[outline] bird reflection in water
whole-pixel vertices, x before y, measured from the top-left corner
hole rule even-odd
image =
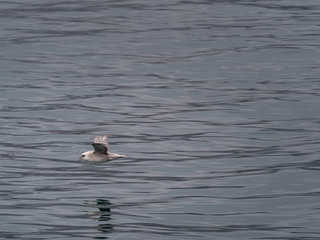
[[[108,232],[112,232],[113,228],[113,226],[111,223],[107,223],[111,220],[111,205],[112,205],[109,200],[103,199],[97,199],[94,201],[86,201],[86,204],[90,206],[91,207],[97,208],[100,210],[98,211],[91,211],[87,213],[92,216],[89,218],[94,219],[99,221],[100,222],[104,222],[99,224],[98,224],[97,228],[99,231],[107,233]]]

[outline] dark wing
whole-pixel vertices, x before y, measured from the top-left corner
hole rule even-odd
[[[95,153],[106,154],[107,156],[108,146],[108,138],[112,136],[110,135],[100,135],[102,136],[98,136],[94,139],[94,143],[92,145],[94,148],[94,155]]]

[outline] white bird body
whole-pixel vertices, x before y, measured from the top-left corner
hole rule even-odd
[[[79,161],[87,161],[99,163],[114,160],[122,157],[126,157],[126,155],[116,154],[118,153],[113,153],[108,151],[108,146],[109,146],[107,141],[108,139],[111,135],[101,135],[103,136],[98,136],[94,139],[94,143],[92,145],[94,148],[94,150],[89,151],[82,153],[81,158],[80,156]]]

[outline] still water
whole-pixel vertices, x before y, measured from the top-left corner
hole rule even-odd
[[[319,77],[320,71],[320,2],[315,0],[215,1],[146,1],[142,0],[120,1],[31,0],[27,1],[4,1],[0,3],[0,111],[1,115],[0,136],[0,239],[137,239],[236,240],[255,239],[320,239],[320,205],[319,201],[320,139]],[[102,164],[80,163],[76,160],[81,153],[92,149],[91,142],[97,134],[114,133],[110,141],[110,150],[129,157]]]

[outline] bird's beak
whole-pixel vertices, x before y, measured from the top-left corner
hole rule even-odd
[[[82,161],[82,157],[81,156],[78,160],[80,163]]]

